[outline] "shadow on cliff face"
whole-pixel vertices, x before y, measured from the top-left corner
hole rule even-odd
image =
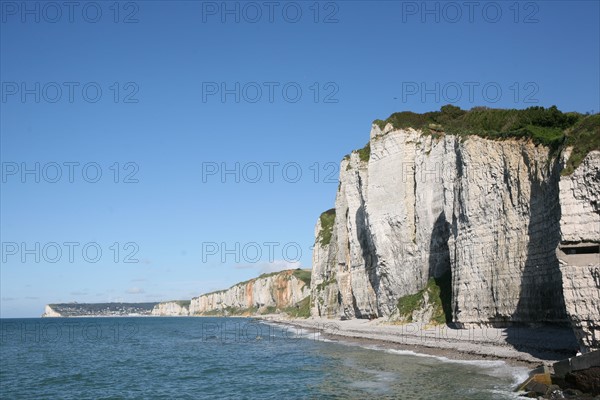
[[[375,246],[372,240],[372,236],[369,230],[367,217],[363,203],[357,210],[355,220],[359,244],[360,242],[362,256],[365,263],[365,270],[370,285],[376,295],[375,302],[372,308],[371,312],[365,312],[360,310],[356,303],[356,300],[353,295],[353,305],[357,318],[375,318],[383,315],[379,309],[378,293],[381,278],[377,272],[379,260],[376,253]]]
[[[560,220],[559,185],[560,171],[558,163],[554,163],[550,176],[545,180],[539,181],[536,177],[538,172],[532,169],[538,167],[525,156],[525,161],[529,169],[529,174],[532,179],[529,203],[529,214],[528,237],[525,262],[522,273],[519,299],[516,309],[509,318],[507,332],[507,342],[520,350],[542,359],[554,356],[547,354],[548,343],[543,340],[532,340],[537,334],[549,329],[554,332],[551,340],[560,338],[560,342],[554,344],[553,348],[562,347],[563,342],[565,351],[576,348],[576,340],[568,322],[562,288],[562,278],[557,257],[555,251],[560,241]],[[500,318],[497,322],[503,322]]]
[[[446,219],[445,215],[442,211],[435,222],[432,230],[429,248],[429,277],[434,278],[436,284],[440,290],[440,298],[446,321],[449,324],[452,320],[452,274],[448,241],[450,237],[450,225]]]

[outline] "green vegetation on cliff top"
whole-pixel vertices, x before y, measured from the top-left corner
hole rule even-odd
[[[322,213],[320,217],[321,228],[317,236],[317,240],[320,242],[321,246],[325,246],[329,244],[331,240],[333,229],[334,222],[335,218],[335,207]]]
[[[573,152],[563,172],[570,175],[591,150],[600,150],[600,114],[587,115],[574,112],[563,113],[554,106],[547,108],[536,106],[521,110],[515,109],[492,109],[484,107],[475,107],[468,111],[452,105],[444,105],[440,111],[427,112],[421,114],[407,111],[395,113],[385,120],[376,120],[372,122],[382,129],[389,123],[396,129],[413,128],[436,136],[443,132],[463,136],[474,135],[494,140],[513,138],[528,139],[557,151],[566,146],[573,146]]]
[[[191,302],[191,300],[172,300],[168,301],[164,301],[159,304],[174,303],[175,303],[179,305],[181,307],[189,307]]]
[[[590,151],[596,150],[600,150],[600,113],[584,117],[566,133],[566,146],[573,146],[573,151],[563,171],[563,173],[567,175],[572,173]]]
[[[311,271],[309,270],[303,270],[299,268],[295,270],[294,270],[292,274],[298,279],[304,282],[306,286],[310,286],[311,280]]]
[[[357,150],[359,157],[361,161],[368,162],[370,158],[370,153],[371,151],[370,146],[370,142],[368,142],[364,147],[358,150]]]

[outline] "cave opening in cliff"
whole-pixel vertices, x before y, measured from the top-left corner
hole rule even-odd
[[[563,253],[567,255],[588,254],[600,254],[600,244],[596,243],[579,243],[577,244],[570,244],[560,245],[560,249]]]

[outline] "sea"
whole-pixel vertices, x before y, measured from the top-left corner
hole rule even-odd
[[[0,399],[342,399],[470,399],[477,400],[518,398],[513,390],[528,374],[527,368],[510,366],[502,361],[457,361],[405,351],[328,339],[321,335],[319,326],[309,330],[245,318],[179,317],[109,317],[105,318],[78,318],[0,319]]]

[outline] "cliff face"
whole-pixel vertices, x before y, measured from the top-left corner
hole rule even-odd
[[[337,233],[330,221],[327,227],[323,226],[322,220],[326,222],[327,211],[319,219],[315,228],[315,235],[316,239],[312,259],[311,294],[311,315],[321,316],[331,318],[339,316],[339,303],[338,298],[339,288],[337,280],[337,268],[331,266],[337,265],[337,257],[335,244],[337,240]],[[330,231],[331,236],[327,240],[322,238],[324,230]],[[331,219],[335,219],[335,209],[328,212]]]
[[[233,286],[229,289],[202,295],[191,300],[189,315],[243,313],[250,314],[270,312],[295,306],[310,295],[308,279],[306,282],[301,278],[310,276],[310,272],[299,270],[289,270],[263,276]]]
[[[563,294],[563,276],[556,251],[563,241],[600,243],[599,177],[600,152],[592,152],[570,178],[560,176],[563,162],[546,147],[516,139],[490,140],[474,136],[462,137],[443,135],[437,138],[411,129],[395,129],[389,123],[383,131],[375,124],[371,130],[370,152],[354,152],[342,161],[331,243],[325,244],[316,239],[313,257],[313,315],[363,318],[380,316],[393,317],[397,314],[399,299],[423,290],[431,278],[450,281],[447,291],[440,285],[447,319],[459,324],[530,322],[567,322],[570,304],[566,306]],[[316,227],[317,237],[322,228],[320,220]]]
[[[600,347],[600,194],[600,152],[592,152],[585,158],[580,166],[569,176],[561,177],[560,184],[560,201],[562,212],[560,223],[561,227],[561,245],[557,251],[560,262],[566,309],[574,328],[575,333],[581,344],[582,350],[587,350]]]
[[[154,316],[189,316],[189,309],[190,301],[168,301],[166,302],[162,302],[156,305],[152,310],[151,314]]]
[[[570,243],[587,242],[597,242],[600,235],[600,152],[595,151],[588,154],[581,164],[571,175],[561,177],[560,184],[560,202],[562,210],[561,221],[561,241]]]
[[[51,307],[50,305],[46,305],[44,311],[43,315],[42,313],[42,318],[49,317],[62,317],[62,315]]]

